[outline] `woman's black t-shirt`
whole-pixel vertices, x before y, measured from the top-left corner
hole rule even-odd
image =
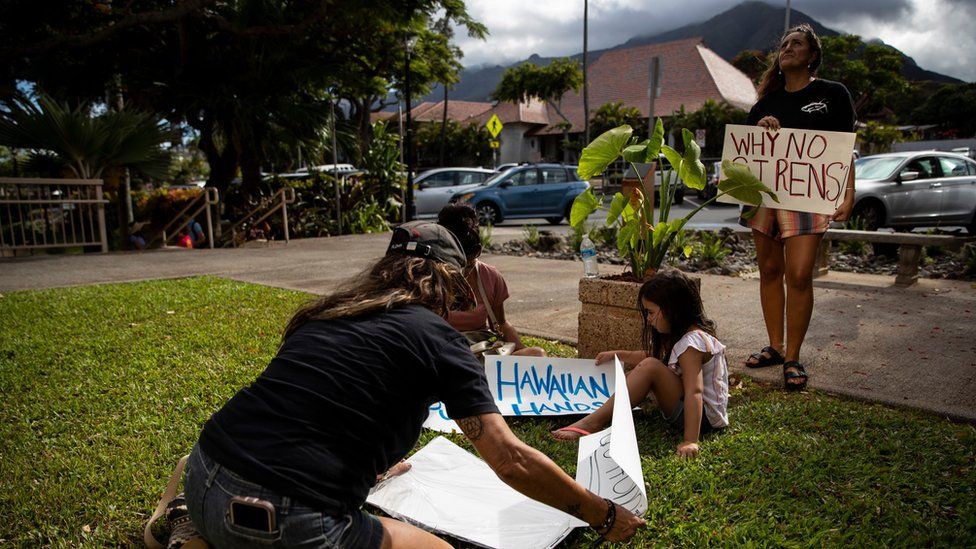
[[[309,322],[294,332],[284,343],[265,371],[249,386],[241,390],[204,425],[199,444],[215,461],[246,479],[330,513],[345,513],[362,505],[377,476],[399,460],[416,444],[431,403],[443,400],[449,416],[456,419],[497,411],[481,364],[470,351],[466,338],[429,309],[410,305],[372,316]]]
[[[789,92],[784,89],[768,94],[759,100],[752,108],[747,119],[747,125],[756,125],[761,118],[772,115],[779,120],[781,127],[796,129],[847,132],[853,132],[856,120],[855,112],[850,94],[844,85],[834,81],[815,79],[802,89],[794,92]]]

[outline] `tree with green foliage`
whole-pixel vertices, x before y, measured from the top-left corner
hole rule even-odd
[[[868,121],[866,124],[857,130],[858,137],[865,146],[865,150],[860,151],[864,155],[875,154],[889,152],[892,144],[902,140],[902,133],[895,126],[884,125],[874,121]]]
[[[582,86],[582,73],[577,62],[568,58],[560,58],[552,61],[548,66],[540,67],[530,63],[524,63],[506,70],[501,81],[491,95],[492,100],[515,103],[522,103],[532,98],[536,98],[549,104],[563,121],[560,125],[563,133],[563,161],[569,163],[569,134],[572,124],[561,110],[561,100],[568,91],[578,92]]]
[[[976,137],[976,84],[946,85],[936,91],[912,112],[912,119],[921,124],[929,123],[938,125],[947,138],[961,138]]]
[[[769,64],[768,56],[759,50],[743,50],[737,54],[731,61],[732,65],[745,74],[757,85]]]
[[[669,120],[669,126],[674,129],[676,139],[680,136],[680,128],[687,128],[691,130],[705,130],[705,142],[701,152],[702,156],[708,158],[721,158],[725,124],[744,124],[749,114],[745,111],[735,107],[724,101],[719,102],[709,99],[697,110],[690,113],[686,112],[683,105]]]
[[[444,146],[451,152],[452,164],[462,166],[486,166],[491,163],[492,153],[489,143],[491,138],[483,124],[463,124],[448,119],[444,132]],[[444,165],[439,161],[439,150],[441,142],[441,124],[428,124],[421,125],[416,134],[419,161],[421,166],[440,166]]]
[[[895,97],[908,91],[908,83],[901,74],[903,60],[899,51],[887,45],[875,43],[864,43],[858,35],[842,35],[821,37],[823,48],[823,61],[818,74],[822,78],[842,82],[851,93],[858,118],[862,120],[881,114]]]
[[[53,153],[63,167],[78,179],[98,179],[104,177],[109,170],[115,168],[128,168],[152,177],[162,178],[169,174],[170,156],[161,146],[173,138],[173,131],[152,115],[132,109],[109,110],[93,116],[91,106],[82,104],[73,108],[43,95],[36,103],[27,98],[18,98],[8,103],[6,112],[0,111],[0,145],[30,151],[31,155]]]
[[[622,101],[605,103],[596,110],[590,122],[592,135],[601,135],[611,129],[624,125],[634,128],[633,135],[642,138],[646,137],[646,125],[638,108],[626,106]]]
[[[404,64],[403,37],[412,34],[421,36],[411,61],[411,81],[419,93],[433,80],[458,69],[458,51],[444,49],[445,42],[428,29],[435,14],[468,26],[469,31],[484,34],[484,27],[470,19],[461,0],[383,0],[367,3],[350,0],[327,2],[288,2],[281,0],[241,0],[233,3],[214,0],[141,0],[137,2],[56,2],[39,11],[29,0],[6,0],[0,24],[0,99],[11,94],[21,80],[57,97],[97,102],[120,79],[126,103],[156,112],[174,123],[192,126],[210,166],[210,185],[224,191],[240,170],[246,188],[260,184],[262,164],[284,144],[293,150],[322,151],[331,149],[331,140],[323,140],[323,129],[329,126],[329,92],[348,101],[350,120],[363,132],[363,151],[368,150],[369,113],[378,98],[400,82]],[[345,155],[359,157],[358,147]]]

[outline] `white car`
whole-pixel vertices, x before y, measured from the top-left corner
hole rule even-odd
[[[415,218],[431,218],[436,217],[441,208],[448,204],[455,193],[466,191],[479,185],[496,173],[492,170],[479,168],[438,168],[421,173],[414,180],[415,189],[414,194]]]

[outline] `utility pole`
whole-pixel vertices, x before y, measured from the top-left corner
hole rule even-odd
[[[410,78],[410,62],[412,45],[412,39],[408,39],[406,45],[406,54],[404,90],[406,106],[406,127],[405,131],[406,143],[405,149],[407,166],[406,197],[405,205],[406,211],[406,220],[411,221],[414,217],[414,188],[413,190],[414,151],[412,117]]]
[[[590,123],[589,118],[590,114],[588,96],[588,4],[588,0],[584,0],[584,19],[583,42],[583,95],[584,117],[584,147],[590,143]]]
[[[653,135],[655,122],[654,110],[655,108],[655,100],[660,94],[660,58],[654,55],[649,62],[649,75],[648,94],[649,100],[648,123],[648,138]]]
[[[786,0],[785,20],[784,25],[784,34],[790,27],[790,0]]]
[[[340,181],[338,171],[337,142],[336,129],[336,114],[335,107],[336,97],[330,97],[331,121],[331,137],[332,145],[333,173],[336,207],[336,213],[337,233],[341,235],[342,231],[341,202],[340,189]],[[299,145],[299,152],[302,150]]]

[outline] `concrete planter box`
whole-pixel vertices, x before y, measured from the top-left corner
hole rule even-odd
[[[578,353],[580,358],[593,358],[598,352],[616,349],[636,350],[642,348],[641,341],[642,320],[637,307],[637,297],[641,284],[636,282],[628,282],[595,278],[582,278],[579,283],[579,297],[581,308],[578,319]]]
[[[579,283],[579,299],[581,303],[581,310],[578,317],[578,357],[583,358],[592,358],[601,351],[620,349],[625,350],[638,350],[643,348],[641,340],[643,322],[637,303],[638,295],[642,282],[633,282],[592,278],[582,278]],[[698,276],[689,275],[698,286],[700,292],[701,280]]]

